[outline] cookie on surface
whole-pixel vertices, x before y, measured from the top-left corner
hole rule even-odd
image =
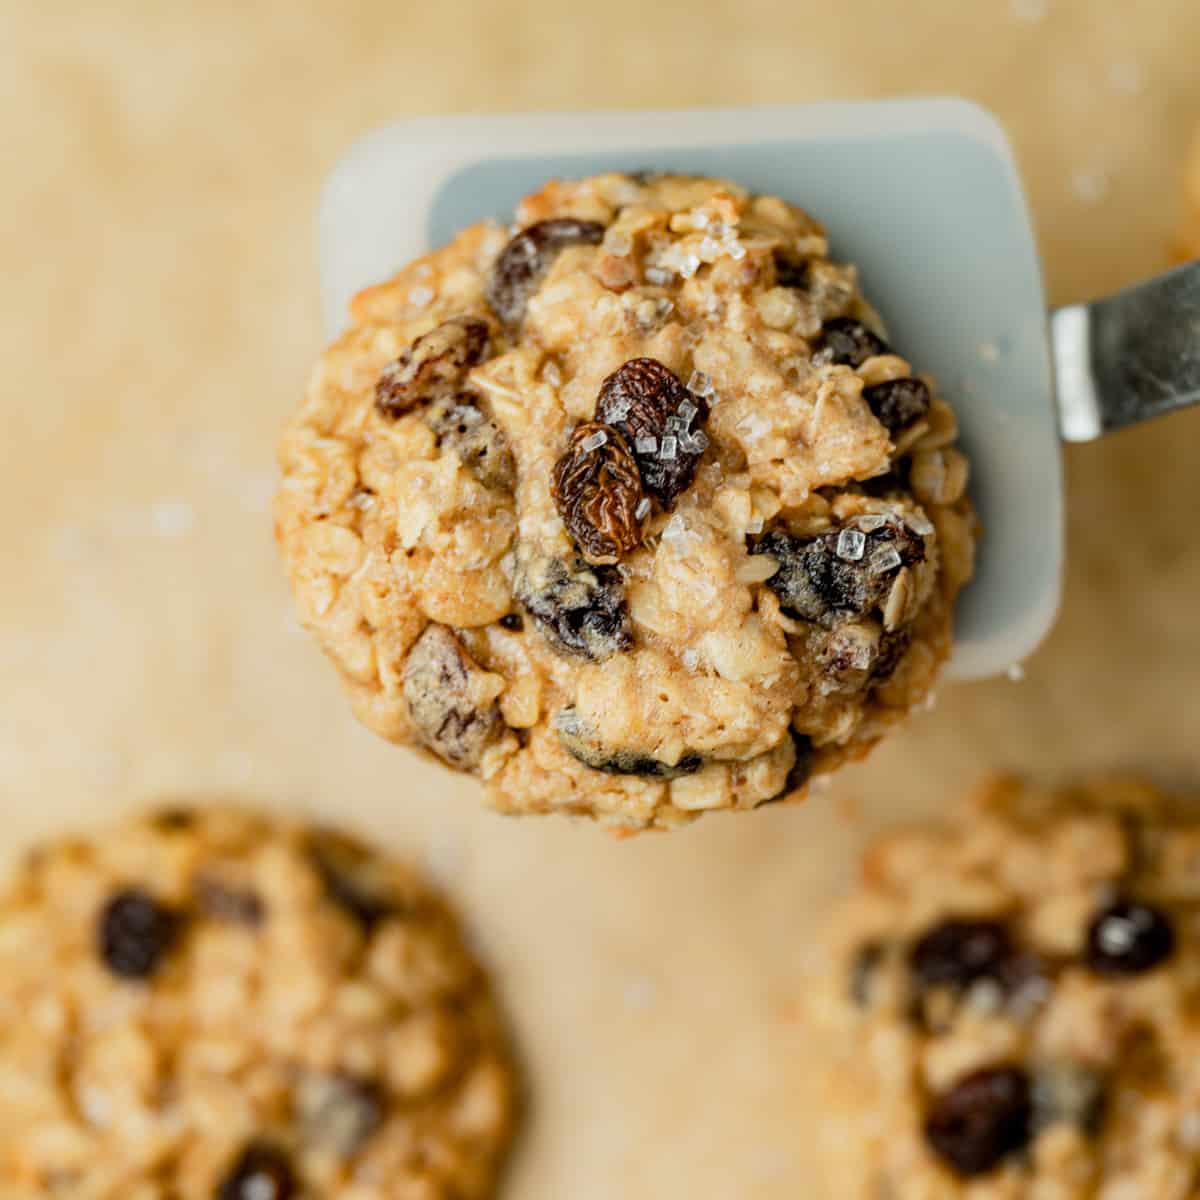
[[[11,1200],[459,1200],[491,1196],[514,1125],[513,1073],[498,1013],[450,912],[413,872],[341,835],[228,809],[184,809],[141,818],[109,833],[52,844],[32,854],[0,902],[0,1195]]]
[[[860,887],[834,924],[815,1006],[816,1023],[833,1047],[821,1140],[838,1200],[1136,1200],[1185,1200],[1200,1186],[1200,804],[1185,805],[1135,780],[1109,778],[1057,790],[1040,789],[1008,777],[991,780],[945,825],[885,836],[867,855]]]
[[[950,646],[953,602],[971,573],[975,525],[952,406],[888,342],[851,265],[830,260],[823,227],[797,207],[714,178],[614,174],[548,185],[519,204],[515,228],[484,222],[354,300],[351,328],[315,366],[304,406],[283,437],[275,526],[302,618],[336,665],[359,717],[386,738],[423,748],[482,779],[487,801],[504,812],[571,812],[626,828],[672,827],[712,809],[746,809],[802,792],[804,781],[866,751],[929,692]]]

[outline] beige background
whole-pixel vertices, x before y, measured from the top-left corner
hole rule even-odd
[[[585,825],[508,822],[480,810],[470,790],[356,728],[319,654],[295,626],[268,533],[273,441],[320,344],[312,231],[317,187],[343,146],[366,128],[397,115],[467,110],[734,104],[935,91],[965,93],[996,109],[1011,130],[1028,183],[1053,300],[1096,294],[1158,268],[1174,216],[1178,165],[1200,110],[1200,7],[1195,0],[1000,0],[636,2],[570,3],[234,2],[1,0],[0,135],[6,172],[0,207],[0,339],[5,421],[0,446],[0,789],[6,858],[35,837],[164,793],[230,791],[336,815],[422,857],[461,895],[488,956],[499,967],[536,1090],[535,1115],[508,1193],[526,1200],[803,1195],[809,1138],[800,1085],[809,1054],[795,1017],[805,959],[828,897],[848,879],[854,849],[870,829],[904,814],[936,809],[985,764],[1051,768],[1138,763],[1179,775],[1200,769],[1200,511],[1200,411],[1069,453],[1070,556],[1063,619],[1023,681],[944,688],[938,708],[805,808],[709,820],[682,834],[618,844]]]

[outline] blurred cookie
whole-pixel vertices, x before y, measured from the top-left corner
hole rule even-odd
[[[807,778],[861,755],[928,695],[951,643],[953,601],[971,573],[975,528],[953,408],[886,338],[850,264],[832,261],[823,226],[796,206],[722,180],[661,174],[613,175],[550,183],[518,205],[516,228],[484,222],[355,299],[351,329],[325,353],[311,377],[306,403],[283,437],[276,530],[302,617],[337,667],[360,718],[386,738],[423,748],[483,780],[487,801],[507,813],[571,812],[627,828],[674,827],[714,809],[744,810],[802,793]]]
[[[1191,153],[1184,172],[1184,213],[1175,248],[1177,257],[1182,261],[1200,257],[1200,133],[1193,142]]]
[[[984,786],[950,824],[886,836],[867,854],[861,887],[835,923],[815,1007],[818,1023],[837,1048],[830,1073],[821,1140],[838,1200],[1135,1200],[1184,1200],[1200,1190],[1200,805],[1183,805],[1136,781],[1112,779],[1046,791],[1003,777]]]
[[[166,811],[97,836],[53,844],[31,855],[0,904],[0,1194],[7,1200],[451,1200],[490,1196],[515,1123],[511,1062],[486,979],[466,948],[452,914],[413,872],[338,834],[235,810]]]

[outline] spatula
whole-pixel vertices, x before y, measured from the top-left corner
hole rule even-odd
[[[973,473],[972,492],[985,528],[977,576],[960,600],[951,677],[980,678],[1007,670],[1032,652],[1050,628],[1058,609],[1063,551],[1063,496],[1059,440],[1083,441],[1200,401],[1200,263],[1183,267],[1113,296],[1047,313],[1031,224],[1010,145],[994,116],[958,99],[919,99],[704,111],[421,118],[389,125],[360,140],[337,165],[326,185],[318,220],[324,315],[331,334],[343,327],[350,297],[480,218],[509,218],[517,200],[547,179],[617,169],[657,168],[728,176],[753,190],[779,194],[807,209],[828,227],[834,256],[859,264],[866,294],[885,317],[891,342],[920,370],[932,372],[956,407]]]

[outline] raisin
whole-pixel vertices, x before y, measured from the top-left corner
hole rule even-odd
[[[494,700],[480,706],[475,697],[477,681],[484,673],[466,653],[453,633],[445,625],[429,624],[410,651],[403,670],[403,689],[410,715],[425,745],[448,764],[461,769],[471,769],[478,765],[484,751],[503,731],[503,721]]]
[[[196,815],[194,810],[184,807],[172,807],[160,811],[151,818],[154,828],[162,832],[170,833],[187,831],[193,828],[196,822]]]
[[[594,419],[618,428],[632,448],[644,486],[668,508],[690,485],[708,439],[699,428],[708,418],[708,401],[688,390],[666,366],[654,358],[644,357],[627,361],[601,383]]]
[[[670,779],[695,773],[704,764],[701,756],[693,753],[685,754],[674,765],[641,753],[606,745],[600,741],[594,730],[582,719],[574,708],[568,706],[556,714],[553,721],[563,747],[575,758],[590,768],[610,774],[632,775],[649,778]]]
[[[991,1171],[1006,1157],[1023,1149],[1031,1140],[1033,1111],[1029,1078],[1023,1070],[1015,1067],[991,1067],[974,1072],[934,1099],[925,1120],[925,1135],[932,1149],[962,1176],[977,1176]]]
[[[288,1157],[281,1148],[265,1141],[254,1141],[247,1145],[227,1174],[216,1194],[216,1200],[288,1200],[297,1194],[297,1181]]]
[[[507,630],[514,632],[519,632],[523,630],[524,624],[522,617],[517,613],[508,613],[499,619],[499,624]]]
[[[1099,912],[1090,923],[1087,933],[1086,961],[1092,971],[1105,976],[1128,976],[1142,974],[1157,966],[1171,955],[1175,947],[1175,932],[1168,916],[1154,907],[1127,899],[1121,899]]]
[[[1096,1136],[1102,1127],[1107,1105],[1106,1085],[1103,1076],[1093,1069],[1081,1064],[1059,1063],[1040,1066],[1034,1074],[1032,1085],[1033,1124],[1036,1131],[1056,1123],[1068,1123],[1090,1136]]]
[[[905,628],[891,631],[882,631],[878,648],[878,656],[872,669],[870,678],[872,682],[883,682],[891,678],[899,664],[907,653],[911,645],[911,633]]]
[[[418,338],[394,361],[384,368],[376,383],[376,407],[386,416],[396,418],[420,404],[446,399],[458,392],[469,370],[482,361],[487,352],[490,331],[486,321],[476,317],[460,316],[449,319]]]
[[[630,648],[633,643],[631,623],[626,606],[624,588],[619,574],[614,568],[590,567],[581,559],[565,560],[518,551],[519,565],[514,584],[515,595],[532,617],[538,630],[557,651],[568,656],[599,662]]]
[[[488,279],[486,291],[488,303],[499,318],[510,327],[519,326],[524,317],[527,302],[537,290],[559,253],[572,245],[596,245],[603,239],[604,226],[597,222],[572,218],[554,218],[535,223],[517,233],[509,242],[499,256]]]
[[[620,433],[608,425],[592,422],[576,427],[566,451],[556,464],[553,472],[552,491],[560,516],[586,561],[594,565],[612,564],[639,545],[642,537],[642,524],[650,503],[643,504],[644,494],[637,464]]]
[[[787,778],[786,787],[789,794],[806,784],[811,776],[814,754],[813,740],[809,735],[791,730],[790,733],[795,751],[795,760]]]
[[[773,256],[776,286],[800,290],[806,289],[810,279],[810,265],[808,260],[800,258],[792,254],[777,250]]]
[[[180,917],[141,889],[131,888],[119,892],[109,900],[100,916],[98,932],[99,951],[104,962],[113,973],[126,979],[146,979],[153,975],[177,939],[181,925]]]
[[[884,340],[872,332],[861,322],[852,318],[840,317],[827,321],[823,328],[819,347],[813,357],[813,364],[818,366],[841,364],[857,368],[872,357],[888,353],[890,348]]]
[[[372,855],[354,839],[324,829],[312,835],[307,846],[309,858],[329,899],[352,917],[365,933],[369,933],[382,921],[401,912],[401,905]]]
[[[926,415],[931,405],[931,394],[926,384],[915,378],[901,378],[866,387],[863,392],[864,399],[879,422],[893,434],[905,429]]]
[[[867,1007],[870,1003],[873,982],[885,959],[885,949],[879,942],[868,942],[861,946],[854,958],[851,966],[849,986],[850,996],[855,1005],[861,1008]]]
[[[483,411],[480,397],[470,392],[463,392],[430,407],[424,419],[438,438],[439,447],[456,455],[484,486],[506,492],[513,491],[516,479],[515,462],[505,433]]]
[[[303,1137],[307,1143],[342,1158],[350,1158],[360,1150],[382,1124],[383,1110],[382,1092],[377,1084],[342,1073],[328,1074],[313,1073],[302,1077],[296,1091],[295,1106]]]
[[[998,921],[952,919],[939,924],[925,933],[910,950],[909,965],[919,986],[923,989],[944,986],[961,989],[981,978],[995,977],[1001,968],[1013,955],[1013,944],[1006,925]]]
[[[809,735],[790,730],[790,735],[794,749],[794,760],[781,791],[759,803],[756,807],[760,808],[783,801],[807,783],[811,775],[814,753],[812,740]]]
[[[803,539],[775,530],[758,539],[750,552],[770,555],[779,561],[779,570],[766,582],[792,616],[830,626],[847,614],[862,615],[886,603],[896,573],[903,567],[925,560],[925,541],[900,521],[889,521],[880,527],[861,533],[852,522],[845,528]],[[857,533],[862,540],[854,546],[855,557],[851,558],[841,537],[846,530]]]
[[[259,927],[265,918],[265,906],[260,896],[252,890],[233,886],[210,875],[200,875],[194,881],[192,890],[197,904],[205,914],[218,920],[253,927]]]

